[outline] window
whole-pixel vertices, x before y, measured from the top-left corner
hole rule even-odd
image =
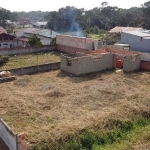
[[[3,45],[9,45],[7,43],[3,43]]]

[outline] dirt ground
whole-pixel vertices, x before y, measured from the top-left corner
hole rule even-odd
[[[75,77],[62,72],[60,71],[54,71],[28,76],[23,76],[17,77],[17,80],[10,82],[0,84],[0,117],[4,119],[13,130],[17,133],[23,132],[27,134],[28,139],[32,144],[45,140],[54,139],[68,135],[87,128],[92,128],[96,126],[103,127],[107,120],[115,118],[127,119],[137,115],[144,111],[150,111],[150,73],[146,72],[139,72],[127,74],[122,72],[109,71],[80,77]]]

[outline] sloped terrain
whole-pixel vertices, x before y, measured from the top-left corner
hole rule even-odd
[[[146,72],[137,72],[128,74],[121,72],[110,71],[77,77],[58,71],[51,71],[53,72],[42,73],[34,75],[17,77],[17,80],[10,82],[0,84],[0,117],[4,119],[13,130],[17,133],[26,132],[28,139],[32,144],[36,144],[44,140],[47,141],[53,141],[60,138],[64,138],[69,135],[79,132],[85,129],[96,128],[101,128],[110,123],[109,120],[118,119],[124,120],[131,119],[147,112],[150,112],[150,73]]]

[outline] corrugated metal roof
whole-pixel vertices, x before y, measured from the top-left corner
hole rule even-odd
[[[20,37],[26,34],[26,33],[29,34],[36,34],[47,37],[55,38],[57,36],[55,35],[60,35],[60,33],[47,29],[43,29],[31,28],[23,28],[21,29],[17,32],[16,33],[17,36]]]
[[[147,31],[124,31],[122,32],[126,33],[138,36],[147,38],[150,37],[150,33],[147,29]]]

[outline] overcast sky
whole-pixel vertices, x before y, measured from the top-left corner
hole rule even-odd
[[[56,12],[59,8],[69,6],[74,6],[78,8],[84,8],[87,10],[91,9],[95,7],[99,7],[101,3],[106,1],[111,6],[116,6],[122,8],[128,8],[136,6],[138,7],[145,2],[150,1],[148,0],[24,0],[26,1],[20,0],[1,0],[0,5],[0,7],[2,7],[9,10],[14,11],[32,11],[36,10],[47,11],[51,11],[56,10]]]

